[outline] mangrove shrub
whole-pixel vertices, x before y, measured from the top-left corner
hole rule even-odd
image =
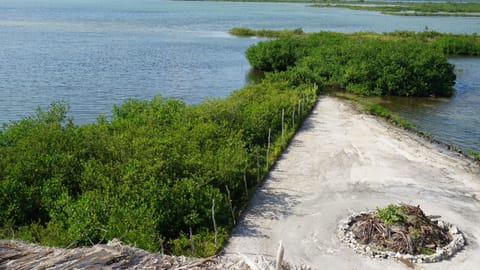
[[[247,58],[253,67],[267,71],[282,71],[276,73],[273,80],[280,78],[288,81],[294,85],[305,83],[314,83],[331,87],[344,89],[355,94],[368,95],[423,96],[450,96],[454,94],[453,86],[455,81],[454,66],[449,64],[445,55],[436,49],[435,45],[422,43],[415,41],[377,40],[367,39],[355,39],[348,36],[335,33],[320,33],[311,35],[307,38],[298,39],[294,42],[290,39],[280,39],[264,42],[253,46],[248,49]],[[289,46],[285,44],[295,44],[295,46]],[[299,52],[292,51],[297,48]]]
[[[212,255],[222,244],[236,217],[248,199],[248,192],[259,183],[271,163],[312,105],[316,97],[312,87],[304,86],[293,88],[284,83],[265,83],[235,91],[230,97],[188,106],[181,101],[156,97],[149,101],[129,100],[114,108],[111,118],[101,117],[94,123],[78,126],[66,117],[68,106],[62,103],[54,103],[47,111],[40,110],[30,117],[4,125],[0,132],[0,237],[14,237],[44,244],[70,247],[103,243],[113,238],[152,251],[163,249],[169,252],[199,256]],[[271,134],[270,157],[266,157],[269,129]],[[282,139],[282,110],[284,114],[284,138]],[[212,207],[217,225],[216,232],[212,218]]]

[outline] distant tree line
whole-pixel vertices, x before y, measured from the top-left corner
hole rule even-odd
[[[461,16],[478,17],[480,10],[480,3],[472,1],[458,2],[437,2],[417,1],[419,2],[411,1],[364,1],[362,0],[358,1],[326,0],[316,0],[313,6],[318,7],[323,7],[346,8],[356,10],[381,11],[384,14],[392,15],[413,16]]]
[[[425,43],[433,46],[438,50],[442,51],[447,56],[480,56],[480,35],[476,34],[459,34],[443,33],[431,31],[427,28],[423,31],[418,32],[412,31],[397,31],[384,33],[362,32],[344,34],[340,33],[335,34],[357,40],[359,39],[374,40],[400,41]],[[305,32],[300,28],[292,30],[268,30],[264,29],[258,30],[246,28],[232,28],[229,32],[230,34],[241,37],[250,37],[254,36],[262,38],[305,38],[313,34]]]

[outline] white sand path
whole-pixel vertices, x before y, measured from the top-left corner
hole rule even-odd
[[[279,241],[282,240],[285,246],[285,259],[292,263],[305,263],[317,269],[407,269],[405,265],[395,260],[374,259],[355,254],[352,250],[344,246],[336,237],[336,228],[338,221],[353,212],[374,209],[378,206],[401,202],[421,206],[428,215],[441,215],[443,220],[456,224],[465,235],[468,243],[465,249],[449,260],[438,263],[420,265],[425,269],[480,269],[480,180],[479,167],[466,159],[423,140],[415,135],[392,126],[380,119],[357,112],[349,103],[330,97],[321,97],[313,112],[293,139],[289,147],[280,158],[263,185],[254,196],[244,216],[235,229],[226,248],[226,255],[240,253],[253,257],[259,254],[268,257],[275,256]]]

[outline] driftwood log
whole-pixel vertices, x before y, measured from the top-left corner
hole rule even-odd
[[[254,261],[246,257],[241,255],[236,258],[229,257],[190,258],[182,256],[175,256],[165,255],[158,253],[151,253],[131,246],[123,245],[119,240],[113,240],[106,244],[98,244],[90,247],[86,247],[71,249],[67,249],[41,246],[18,241],[8,240],[0,240],[0,269],[4,269],[8,270],[13,269],[86,269],[166,269],[171,270],[194,269],[221,269],[244,270],[256,269],[260,270],[287,269],[297,269],[299,270],[311,268],[304,266],[292,266],[286,262],[281,263],[281,268],[276,268],[275,261],[259,258]],[[283,254],[283,245],[281,248]]]

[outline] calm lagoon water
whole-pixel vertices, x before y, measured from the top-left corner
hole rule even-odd
[[[190,104],[199,102],[207,97],[225,97],[233,90],[243,87],[250,66],[244,57],[244,50],[260,40],[254,38],[238,38],[230,36],[227,32],[231,27],[247,27],[259,29],[291,29],[300,27],[306,31],[320,31],[324,30],[344,32],[367,31],[382,32],[398,30],[432,30],[457,33],[471,33],[480,31],[480,18],[454,17],[409,17],[381,15],[377,12],[312,8],[302,4],[275,3],[188,2],[156,0],[0,0],[0,124],[19,119],[32,113],[37,106],[45,107],[53,101],[65,100],[71,105],[70,113],[76,123],[93,122],[100,113],[109,114],[113,104],[118,104],[127,98],[148,99],[157,94],[180,99]],[[478,77],[479,59],[454,59],[460,70],[457,82],[458,95],[452,100],[434,105],[436,111],[417,110],[418,105],[398,109],[408,118],[408,112],[428,114],[427,123],[438,122],[432,130],[419,119],[417,124],[440,137],[453,138],[452,134],[469,130],[463,126],[478,122],[461,120],[479,115],[480,109]],[[467,137],[473,136],[475,142],[467,146],[478,150],[480,142],[478,123],[473,132],[459,137],[460,144]],[[453,126],[445,124],[444,114],[456,116],[448,119]],[[448,107],[448,114],[438,109]],[[464,112],[464,106],[468,106],[470,111]]]
[[[432,134],[438,139],[442,141],[459,147],[466,151],[475,151],[480,153],[480,58],[458,58],[456,59],[449,59],[451,63],[455,64],[456,68],[457,81],[455,86],[456,90],[456,97],[449,99],[415,98],[416,99],[392,97],[382,99],[382,104],[393,112],[414,123],[422,130],[427,131]]]

